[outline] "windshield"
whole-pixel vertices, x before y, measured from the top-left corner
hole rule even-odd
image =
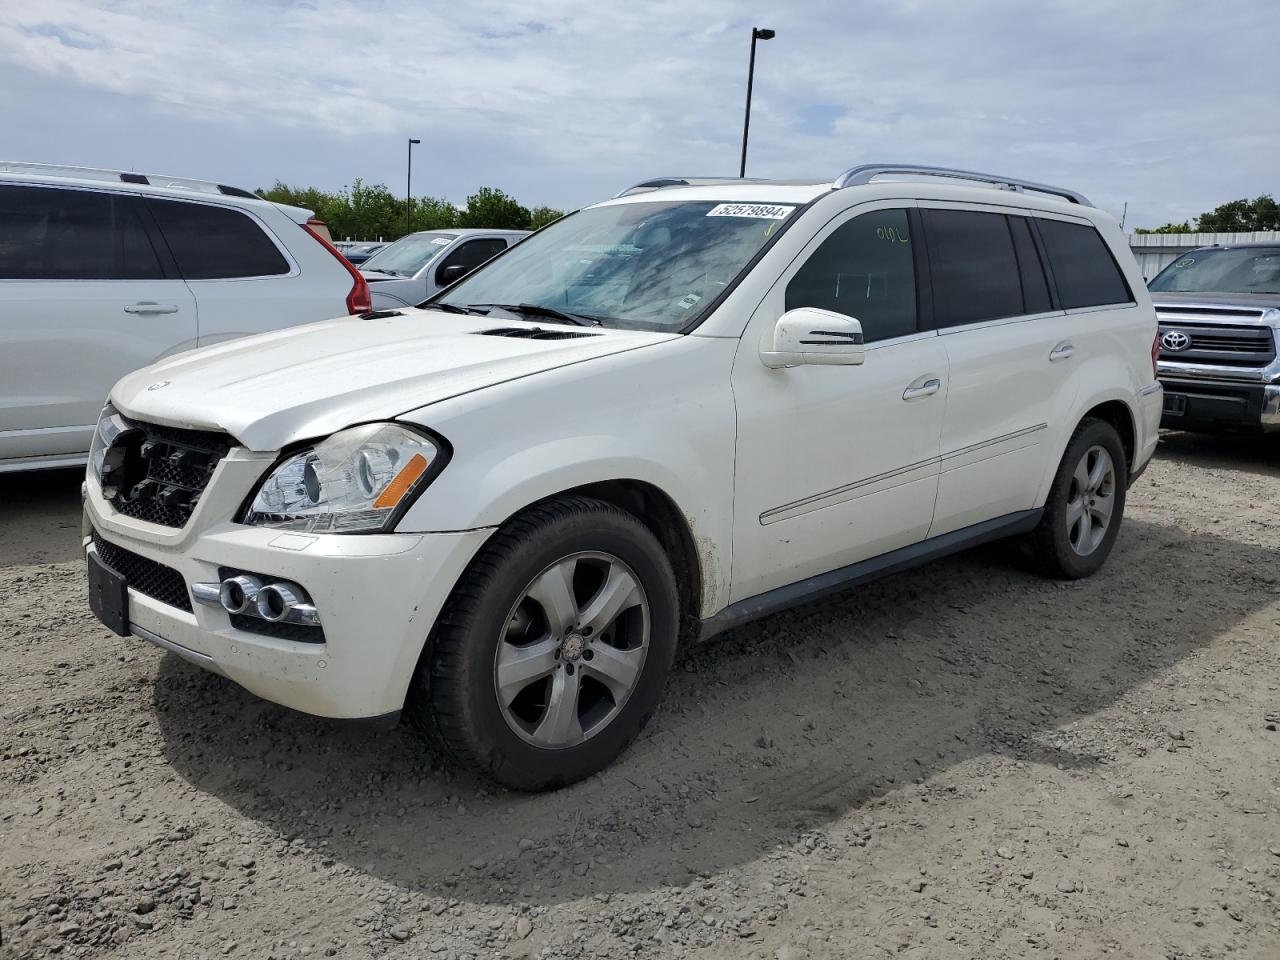
[[[1160,292],[1227,293],[1280,293],[1280,247],[1245,247],[1196,250],[1178,259],[1168,266],[1149,283],[1149,290]]]
[[[699,316],[794,213],[796,206],[753,203],[645,201],[588,208],[561,220],[525,240],[469,278],[448,289],[443,300],[453,307],[519,305],[528,313],[554,311],[585,317],[605,325],[661,330],[678,330]]]
[[[363,263],[361,269],[409,277],[413,276],[457,238],[451,235],[434,233],[417,233],[406,236],[382,249]]]

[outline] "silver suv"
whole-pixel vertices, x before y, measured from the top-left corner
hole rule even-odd
[[[86,168],[0,162],[0,472],[84,464],[102,404],[113,383],[131,371],[180,352],[246,335],[370,310],[369,291],[364,279],[328,242],[310,210],[271,203],[241,189],[207,181]]]

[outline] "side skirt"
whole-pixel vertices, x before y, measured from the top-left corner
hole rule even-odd
[[[981,544],[1032,531],[1040,521],[1044,509],[1039,508],[1010,514],[954,531],[748,598],[735,602],[711,617],[698,621],[697,639],[701,641],[748,622],[822,597],[856,585],[884,577]]]

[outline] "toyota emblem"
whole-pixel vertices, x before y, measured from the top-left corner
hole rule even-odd
[[[1177,330],[1170,330],[1162,335],[1160,341],[1163,348],[1171,352],[1179,352],[1184,351],[1191,346],[1191,338],[1186,334]]]

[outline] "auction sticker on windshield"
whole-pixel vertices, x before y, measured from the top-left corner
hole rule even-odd
[[[776,205],[749,203],[722,203],[711,209],[706,215],[707,217],[719,216],[744,217],[780,220],[786,218],[794,211],[795,207],[791,205]]]

